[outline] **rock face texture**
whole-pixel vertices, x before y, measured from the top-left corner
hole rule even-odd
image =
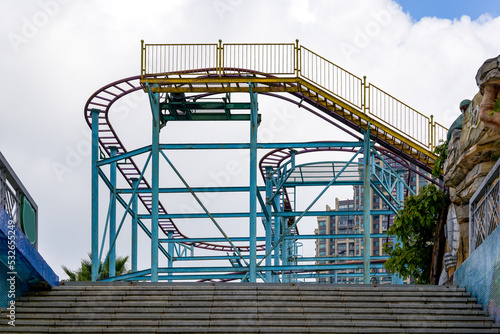
[[[444,181],[449,190],[451,202],[455,205],[456,215],[459,227],[459,233],[457,259],[457,267],[469,256],[468,242],[469,238],[469,201],[493,166],[500,155],[500,113],[495,113],[494,117],[489,115],[493,109],[493,104],[496,98],[500,97],[500,55],[499,57],[487,60],[477,73],[476,80],[480,89],[463,113],[463,121],[462,128],[451,129],[448,145],[448,157],[444,165]],[[447,249],[448,253],[452,249]]]
[[[480,89],[480,93],[484,96],[481,103],[480,118],[486,125],[498,134],[500,134],[500,112],[493,112],[496,99],[500,98],[500,56],[489,59],[481,66],[476,76],[476,82]]]

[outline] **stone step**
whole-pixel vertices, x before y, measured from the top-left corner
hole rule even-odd
[[[476,317],[477,316],[484,316],[488,313],[478,308],[473,309],[465,308],[459,310],[451,308],[452,309],[396,309],[352,308],[338,307],[340,308],[310,307],[305,308],[293,306],[283,307],[267,307],[263,306],[255,307],[242,306],[236,307],[223,307],[216,305],[216,307],[200,308],[201,307],[172,308],[168,307],[156,308],[145,307],[139,308],[127,308],[123,307],[118,310],[124,314],[160,314],[183,313],[188,314],[208,312],[211,314],[234,314],[257,313],[281,313],[285,312],[303,314],[325,314],[326,317],[329,314],[371,314],[375,315],[386,314],[412,314],[424,316],[443,315],[455,315]],[[90,310],[87,308],[74,307],[70,308],[43,308],[23,307],[16,310],[16,315],[29,314],[35,315],[44,314],[51,316],[55,314],[62,314],[95,313],[108,314],[106,313],[116,314],[117,309],[95,307]]]
[[[34,292],[16,300],[16,327],[1,326],[0,333],[233,333],[440,333],[500,333],[488,316],[470,295],[462,289],[426,286],[384,286],[297,284],[250,284],[118,283],[106,284],[100,283],[87,284],[66,284],[47,292]],[[1,309],[1,318],[6,319],[6,309]]]
[[[271,295],[272,301],[283,301],[287,302],[292,301],[302,302],[313,301],[357,302],[365,302],[388,303],[393,302],[418,303],[439,303],[445,300],[450,303],[475,303],[478,299],[466,297],[431,297],[409,296],[400,297],[396,296],[328,296],[304,295],[303,294],[283,296],[277,295]],[[95,296],[82,295],[76,296],[35,296],[20,298],[19,303],[34,302],[84,302],[88,301],[105,302],[133,302],[135,301],[140,302],[145,299],[144,295],[120,295],[119,294],[98,296],[98,301]],[[190,302],[195,301],[230,301],[234,300],[241,301],[259,301],[269,299],[271,296],[261,295],[228,295],[224,294],[200,295],[148,295],[148,300],[151,301],[165,302],[182,301]]]
[[[65,289],[58,288],[48,292],[32,292],[27,294],[27,296],[65,296],[86,295],[173,295],[185,296],[194,295],[212,295],[216,294],[235,295],[263,295],[267,296],[278,295],[304,295],[327,296],[395,296],[400,297],[405,296],[426,297],[424,296],[443,297],[470,297],[470,293],[459,291],[380,291],[346,290],[348,291],[336,290],[272,290],[251,289],[245,290],[239,289],[233,290],[211,289],[195,290],[191,289],[161,290],[134,288],[130,287],[126,289],[112,289],[108,290],[96,289]]]
[[[397,328],[402,327],[402,322],[396,321],[362,320],[357,319],[353,320],[346,319],[342,320],[338,319],[333,320],[329,319],[294,319],[265,319],[249,317],[238,317],[238,319],[212,319],[206,320],[194,319],[187,321],[183,319],[141,320],[51,320],[47,319],[31,320],[22,320],[22,326],[55,327],[67,327],[71,326],[80,327],[88,326],[119,327],[129,326],[138,327],[203,327],[239,325],[244,326],[252,326],[257,324],[261,327],[275,327],[300,326],[306,324],[310,327],[358,327]],[[421,319],[416,321],[404,321],[404,328],[491,328],[491,323],[483,322],[455,321],[457,322],[429,322]]]
[[[73,334],[88,333],[132,333],[136,334],[147,333],[209,333],[213,334],[242,333],[332,333],[440,333],[444,334],[453,333],[464,333],[487,334],[499,333],[498,329],[462,328],[392,328],[385,328],[369,327],[360,329],[355,327],[335,327],[332,331],[332,327],[320,327],[310,328],[309,326],[293,327],[283,327],[279,326],[262,328],[257,326],[212,326],[208,328],[192,327],[160,327],[156,326],[144,327],[116,327],[104,328],[100,326],[82,327],[73,326],[63,327],[54,327],[47,329],[46,327],[34,326],[21,327],[16,326],[5,329],[0,329],[0,334],[7,333],[69,333]]]
[[[60,286],[54,288],[55,290],[72,289],[81,289],[85,290],[100,289],[104,290],[133,289],[170,290],[186,290],[193,289],[197,291],[210,290],[222,290],[226,291],[235,290],[261,290],[308,291],[312,290],[319,291],[402,291],[458,291],[465,292],[465,289],[454,286],[420,285],[392,285],[388,284],[384,285],[358,284],[326,284],[292,283],[288,284],[278,283],[268,283],[264,284],[258,283],[240,283],[236,284],[216,283],[168,283],[160,282],[156,283],[146,282],[62,282]]]
[[[60,325],[65,322],[80,321],[94,322],[97,321],[132,321],[130,322],[157,321],[185,320],[194,321],[213,321],[217,320],[224,321],[234,321],[234,314],[226,313],[174,313],[152,314],[91,313],[71,313],[55,315],[53,314],[19,314],[15,317],[24,325],[43,324],[56,323]],[[312,314],[290,313],[275,313],[271,314],[265,313],[252,312],[237,315],[239,319],[266,321],[266,320],[307,321],[374,321],[394,323],[395,322],[415,322],[422,321],[422,315],[389,315],[357,314],[353,315],[343,314]],[[424,319],[428,322],[432,322],[443,323],[447,322],[460,323],[477,323],[491,325],[492,317],[450,316],[435,316],[426,314]]]
[[[40,301],[32,302],[22,302],[16,303],[17,307],[51,308],[49,307],[66,308],[74,307],[85,308],[94,308],[98,307],[103,308],[149,308],[176,307],[211,307],[215,305],[218,307],[237,307],[241,306],[254,307],[285,307],[290,306],[291,301],[283,301],[265,300],[253,301],[231,300],[233,301],[223,300],[206,301],[200,300],[167,301],[154,301],[150,300],[136,301],[125,301],[112,302],[104,301],[83,301],[65,302],[61,301],[49,302]],[[403,308],[416,309],[482,309],[479,304],[452,302],[449,303],[444,301],[431,303],[413,303],[402,300],[394,302],[347,302],[331,301],[326,303],[319,301],[297,301],[301,307],[351,308],[365,308],[382,307],[392,309],[399,309]]]

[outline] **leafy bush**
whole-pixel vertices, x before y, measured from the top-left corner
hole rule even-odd
[[[448,155],[448,141],[446,141],[441,144],[435,147],[434,152],[438,157],[435,161],[434,164],[432,171],[432,175],[436,178],[438,178],[441,176],[442,170],[443,167]]]
[[[386,243],[383,245],[385,253],[391,255],[384,265],[387,270],[393,273],[397,273],[405,279],[411,276],[414,278],[417,284],[428,284],[430,280],[430,276],[434,237],[437,219],[439,214],[446,205],[446,194],[434,185],[430,184],[421,188],[419,194],[407,197],[404,204],[404,208],[399,211],[392,226],[387,231],[387,236],[396,236],[400,242],[399,244],[391,243]]]
[[[491,111],[490,111],[489,115],[490,117],[494,115],[495,112],[500,112],[500,98],[499,98],[495,100],[494,109]]]

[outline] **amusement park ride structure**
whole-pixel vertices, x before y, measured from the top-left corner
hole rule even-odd
[[[92,131],[92,280],[100,280],[100,263],[109,261],[110,277],[104,280],[149,281],[168,280],[228,280],[276,282],[307,280],[341,270],[362,270],[363,283],[370,283],[370,268],[382,268],[380,261],[388,257],[370,255],[370,238],[386,237],[386,234],[371,234],[370,216],[398,212],[406,193],[413,191],[407,186],[410,174],[430,170],[436,158],[432,150],[446,135],[447,129],[371,84],[323,58],[298,43],[272,44],[221,44],[141,44],[141,75],[114,82],[101,88],[90,97],[85,107],[85,117]],[[258,143],[257,133],[262,114],[258,113],[258,94],[274,97],[293,103],[352,135],[357,140],[349,142],[328,141],[316,142]],[[175,150],[247,150],[249,154],[249,184],[244,186],[202,187],[189,185],[182,172],[172,163],[169,153]],[[122,97],[141,89],[149,96],[152,124],[151,145],[132,149],[124,147],[110,121],[109,112],[113,104]],[[250,141],[246,143],[170,144],[160,142],[160,130],[169,122],[244,121],[250,124]],[[300,239],[347,238],[363,238],[364,251],[362,257],[354,257],[320,265],[321,257],[301,261],[297,254],[297,245]],[[363,233],[347,235],[302,235],[298,233],[298,223],[306,216],[331,216],[336,215],[363,215]],[[337,185],[363,185],[364,197],[363,209],[358,211],[311,211],[312,207],[329,188]],[[209,212],[200,194],[209,192],[248,193],[249,203],[247,212]],[[125,225],[131,235],[131,273],[119,276],[115,274],[116,242]],[[187,194],[192,196],[202,211],[189,213],[175,213],[160,198],[160,194]],[[220,233],[220,237],[188,237],[181,224],[184,219],[209,219]],[[322,161],[300,164],[295,159],[299,155],[318,151],[351,152],[349,161]],[[248,219],[248,237],[236,237],[228,234],[218,219]],[[296,188],[311,186],[323,188],[317,197],[302,210],[296,210]],[[149,268],[138,268],[138,233],[145,233],[150,242],[151,259]],[[159,171],[167,165],[182,183],[183,187],[162,186]],[[101,184],[110,196],[106,217],[101,216],[99,194]],[[373,191],[386,203],[387,210],[370,210],[370,200]],[[194,256],[194,249],[204,249],[227,254],[214,256]],[[247,93],[249,98],[248,102],[232,102],[231,93]],[[198,266],[174,266],[175,262],[200,260]],[[265,235],[257,235],[257,218],[262,219]],[[166,257],[167,267],[159,267],[159,257]],[[117,217],[117,205],[123,206],[123,217]],[[258,186],[258,171],[263,178],[264,186]],[[268,152],[257,162],[258,150]],[[392,283],[402,283],[396,274]],[[119,173],[125,182],[116,182]],[[210,265],[225,260],[226,265]]]

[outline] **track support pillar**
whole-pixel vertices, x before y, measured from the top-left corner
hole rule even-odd
[[[159,94],[153,93],[148,85],[147,87],[149,96],[152,114],[152,146],[151,150],[152,157],[151,161],[152,165],[152,178],[151,182],[152,186],[151,222],[151,282],[158,282],[158,265],[159,261],[158,257],[159,249],[159,235],[158,237],[159,229],[159,150],[160,128],[160,117]]]
[[[251,115],[250,118],[250,206],[250,212],[249,226],[250,230],[249,237],[250,235],[249,245],[250,249],[249,260],[249,282],[256,282],[257,270],[256,271],[257,257],[256,246],[257,242],[256,238],[257,216],[257,142],[258,113],[257,94],[252,91],[252,84],[250,84]]]
[[[91,253],[91,260],[92,264],[91,269],[91,275],[92,281],[96,281],[98,279],[99,265],[99,225],[98,221],[99,217],[99,195],[98,188],[99,176],[97,163],[99,159],[99,118],[100,110],[92,109],[91,113],[92,117],[92,146],[91,169],[92,187],[91,191],[92,201],[91,217],[92,223],[91,232],[92,236]]]
[[[110,200],[109,225],[109,243],[110,247],[109,254],[109,277],[113,277],[116,276],[116,243],[115,241],[116,235],[116,179],[117,163],[113,161],[110,165],[110,181],[111,187]],[[110,147],[110,157],[115,157],[117,154],[117,147]]]
[[[370,167],[371,159],[370,152],[371,154],[370,133],[370,124],[368,123],[367,129],[364,135],[364,166],[363,189],[363,254],[363,284],[370,284],[370,264],[371,242],[370,233],[371,235],[371,187],[370,182],[371,176]]]
[[[137,233],[138,229],[138,197],[137,192],[133,194],[132,205],[133,216],[132,216],[131,239],[131,266],[132,272],[137,272],[137,249],[138,237]],[[131,180],[133,189],[138,189],[139,179],[135,178]]]

